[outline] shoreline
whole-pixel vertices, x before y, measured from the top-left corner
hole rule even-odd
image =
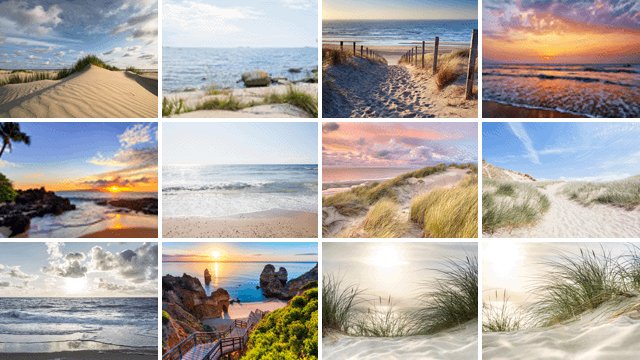
[[[247,238],[318,238],[318,213],[301,211],[280,211],[267,211],[255,213],[232,215],[225,217],[166,217],[162,219],[164,237],[175,238],[195,237],[200,238],[204,237],[219,238],[236,238],[240,237]]]
[[[158,351],[151,348],[147,350],[143,349],[119,350],[91,350],[65,351],[46,353],[0,353],[2,359],[11,360],[58,360],[62,359],[67,360],[84,360],[88,359],[97,360],[110,360],[114,359],[125,360],[149,360],[158,358]]]
[[[547,109],[537,109],[504,104],[493,101],[483,100],[482,103],[482,117],[493,118],[588,118],[587,116],[583,116]]]
[[[136,228],[112,229],[107,229],[99,231],[94,232],[80,236],[80,238],[158,238],[158,228],[134,227]]]

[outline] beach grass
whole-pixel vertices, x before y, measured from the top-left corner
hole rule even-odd
[[[139,69],[132,66],[130,66],[126,68],[125,71],[131,72],[136,74],[141,75],[143,72]]]
[[[509,298],[505,289],[503,290],[502,299],[499,306],[491,305],[491,298],[483,304],[483,319],[482,328],[483,332],[508,332],[520,330],[524,322],[522,318],[521,314],[518,310],[510,311],[509,306]],[[498,302],[498,293],[496,289],[495,296],[495,302]]]
[[[169,116],[175,114],[180,114],[186,112],[191,111],[185,104],[183,99],[174,99],[174,100],[163,97],[162,106],[162,116],[164,117]]]
[[[433,269],[439,276],[425,285],[425,292],[420,296],[421,304],[420,308],[414,311],[412,315],[414,326],[413,334],[432,334],[459,326],[477,318],[478,314],[478,265],[477,256],[468,256],[463,260],[448,259],[440,269]]]
[[[356,310],[355,307],[363,302],[362,296],[364,292],[357,284],[344,285],[343,279],[331,275],[323,274],[322,293],[322,332],[323,336],[333,331],[348,333]]]
[[[120,70],[117,67],[109,65],[95,55],[88,55],[78,60],[71,68],[66,68],[58,71],[57,75],[57,79],[61,79],[71,75],[78,72],[85,70],[88,66],[92,65],[103,68],[112,71],[116,71]]]
[[[426,236],[441,238],[476,238],[478,234],[478,189],[477,174],[473,173],[467,176],[452,188],[437,188],[412,200],[410,211],[410,219],[423,227]]]
[[[345,64],[347,61],[348,57],[345,52],[339,50],[324,48],[322,50],[322,56],[323,64],[329,66],[335,66]]]
[[[57,76],[51,72],[41,71],[25,71],[21,70],[16,72],[12,71],[10,75],[6,79],[0,80],[0,86],[11,84],[16,84],[27,83],[36,81],[49,80],[57,80]]]
[[[247,103],[242,103],[236,98],[231,94],[226,97],[219,97],[208,99],[194,107],[193,110],[219,110],[236,111],[254,105]]]
[[[636,176],[625,180],[597,183],[587,182],[575,182],[564,185],[561,191],[570,199],[586,206],[593,204],[601,204],[610,205],[623,208],[629,210],[633,210],[640,205],[640,176]]]
[[[318,118],[318,100],[314,97],[304,92],[297,90],[290,86],[285,94],[279,94],[273,93],[266,96],[263,100],[263,104],[289,104],[297,107],[308,113],[311,117]]]
[[[392,301],[391,296],[384,300],[379,296],[377,301],[373,301],[365,311],[361,311],[356,315],[350,330],[351,335],[367,337],[396,337],[409,335],[411,330],[411,320],[408,314],[396,309]]]
[[[387,199],[382,199],[370,208],[364,220],[363,224],[364,230],[368,232],[368,237],[375,238],[397,238],[402,236],[406,231],[408,227],[407,222],[400,219],[398,215],[399,211],[399,206],[393,200]]]
[[[512,181],[505,181],[483,178],[483,192],[482,196],[483,204],[482,211],[483,215],[482,220],[483,232],[491,233],[501,228],[514,228],[533,224],[541,219],[544,214],[550,207],[549,198],[532,184]]]

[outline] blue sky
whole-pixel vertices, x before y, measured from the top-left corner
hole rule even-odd
[[[227,164],[318,164],[317,145],[317,124],[297,122],[287,123],[245,123],[241,122],[229,123],[193,123],[176,122],[163,124],[163,165],[204,165]]]
[[[213,260],[224,261],[252,261],[279,262],[302,261],[317,262],[318,246],[317,242],[279,242],[275,243],[261,242],[257,243],[243,242],[196,243],[171,243],[163,242],[163,261],[204,261],[209,262]],[[211,256],[215,254],[215,259]]]
[[[483,159],[494,165],[529,174],[538,179],[568,179],[598,181],[619,179],[640,174],[640,124],[636,123],[483,123]]]
[[[88,189],[96,188],[101,189],[111,185],[135,187],[157,187],[157,125],[153,123],[34,123],[24,122],[20,124],[22,131],[31,137],[31,145],[16,143],[13,147],[13,152],[5,151],[0,160],[0,171],[11,179],[17,188],[25,188],[45,186],[51,190]]]
[[[325,0],[323,3],[323,19],[388,19],[477,19],[478,15],[477,0],[397,0],[393,1],[377,0]]]
[[[317,1],[313,0],[248,0],[239,2],[231,0],[164,0],[163,5],[163,46],[178,47],[208,47],[212,48],[245,47],[317,47],[318,34]]]
[[[0,0],[0,68],[58,69],[72,64],[79,58],[87,54],[94,54],[111,64],[119,67],[134,66],[140,68],[157,68],[158,25],[157,0],[114,0],[98,1],[46,0]]]
[[[53,243],[26,243],[0,243],[0,296],[101,297],[144,296],[157,296],[157,255],[158,249],[156,243]]]

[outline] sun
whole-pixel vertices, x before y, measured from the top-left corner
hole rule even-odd
[[[72,278],[68,277],[70,278],[65,278],[65,282],[64,286],[66,293],[71,294],[76,294],[83,293],[87,288],[87,281],[86,277],[76,278]]]
[[[107,188],[107,191],[113,193],[118,193],[122,191],[123,190],[119,187],[115,185],[114,185]]]
[[[211,255],[212,260],[215,261],[220,260],[221,256],[222,256],[220,251],[216,250],[212,250],[210,255]]]
[[[396,267],[404,263],[402,256],[394,244],[377,244],[373,249],[367,260],[368,263],[375,266],[383,268],[387,268]]]
[[[487,244],[483,250],[484,263],[488,266],[485,267],[490,271],[493,276],[500,278],[508,278],[512,277],[522,263],[523,259],[521,244],[510,242],[492,242]]]

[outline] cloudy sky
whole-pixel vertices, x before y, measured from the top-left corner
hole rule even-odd
[[[317,0],[247,0],[243,1],[225,0],[164,0],[163,5],[163,46],[176,47],[205,47],[214,48],[237,47],[318,47],[318,37]]]
[[[79,58],[88,54],[94,54],[111,64],[120,67],[134,66],[140,68],[157,68],[158,25],[157,0],[94,0],[84,1],[62,0],[0,0],[0,67],[9,69],[24,68],[58,69],[72,65]]]
[[[167,243],[166,241],[163,245],[163,251],[162,258],[163,262],[190,261],[190,262],[233,261],[241,262],[245,261],[284,262],[302,261],[317,262],[318,246],[316,242],[295,243],[291,242],[267,243],[228,242],[210,243]]]
[[[31,146],[20,143],[13,144],[13,152],[5,151],[0,160],[0,171],[13,181],[14,187],[22,189],[45,186],[49,190],[55,191],[66,190],[99,190],[116,192],[121,191],[157,191],[157,125],[153,123],[42,123],[20,123],[21,129],[31,137]]]
[[[338,123],[328,122],[323,124],[322,148],[323,166],[328,167],[423,167],[440,163],[463,162],[477,162],[477,124],[473,123]]]
[[[477,19],[477,0],[396,0],[392,1],[384,0],[323,0],[323,19],[331,20],[344,19],[383,19],[387,20],[392,19]]]
[[[483,59],[495,62],[538,63],[640,63],[640,2],[635,0],[486,0],[483,3]]]
[[[497,166],[529,174],[538,179],[549,179],[597,181],[613,180],[640,175],[640,124],[636,123],[483,123],[483,156],[486,161]]]
[[[112,297],[157,296],[158,256],[158,247],[156,243],[49,243],[21,243],[0,243],[0,296],[41,297]]]
[[[365,290],[367,295],[386,298],[391,295],[396,305],[401,306],[411,306],[416,304],[416,299],[425,289],[425,284],[434,279],[436,272],[427,269],[446,269],[446,260],[464,261],[467,256],[477,256],[477,245],[473,243],[362,243],[326,242],[322,244],[323,260],[323,273],[332,275],[339,279],[343,279],[344,285],[354,284]]]

